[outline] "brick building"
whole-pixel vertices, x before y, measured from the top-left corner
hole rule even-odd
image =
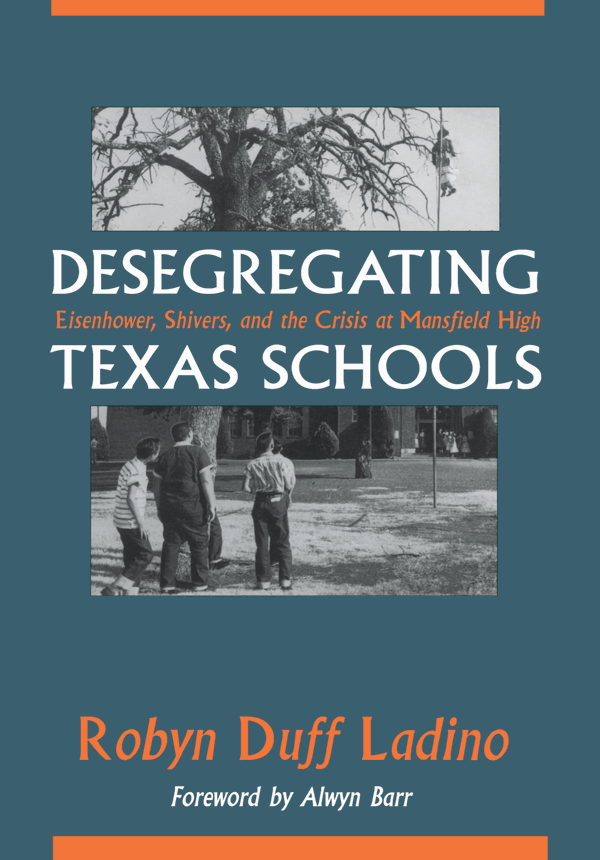
[[[350,431],[353,425],[359,422],[368,425],[368,407],[338,406],[321,406],[319,407],[295,407],[297,414],[297,420],[279,421],[275,419],[272,424],[273,433],[281,439],[284,444],[311,436],[323,421],[327,423],[343,444],[344,433]],[[252,457],[254,453],[255,428],[252,414],[240,408],[239,412],[232,411],[228,415],[229,427],[234,449],[234,457],[245,456]],[[391,412],[395,431],[395,456],[414,453],[415,444],[414,437],[415,407],[409,406],[394,406],[389,408]]]
[[[111,460],[125,460],[134,453],[135,442],[145,436],[158,436],[166,447],[171,444],[170,426],[178,420],[177,411],[173,411],[168,421],[149,415],[134,407],[112,406],[108,407],[92,407],[92,418],[97,417],[105,427],[109,436]],[[368,427],[369,407],[345,406],[306,407],[291,407],[298,418],[289,417],[284,421],[273,421],[273,431],[284,443],[308,437],[313,434],[321,422],[325,421],[343,442],[344,434],[350,433],[357,421]],[[433,407],[419,406],[389,406],[394,428],[394,456],[398,457],[415,454],[416,449],[415,436],[421,432],[425,432],[425,451],[432,451],[433,427]],[[233,445],[233,458],[249,458],[254,455],[255,431],[252,412],[244,407],[234,407],[226,413]],[[440,428],[458,432],[462,430],[464,417],[482,407],[476,406],[437,406],[437,421]],[[495,419],[497,419],[497,407],[489,407]]]

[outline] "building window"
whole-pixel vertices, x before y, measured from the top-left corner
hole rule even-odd
[[[358,413],[358,407],[352,407],[352,422],[354,423],[358,422],[359,418]]]
[[[496,406],[492,406],[488,407],[490,411],[494,421],[497,425],[498,421],[498,407]]]
[[[252,418],[248,418],[247,421],[247,436],[250,437],[254,437],[255,435],[254,424],[254,419]]]
[[[458,413],[460,413],[460,407],[448,406],[436,406],[436,421],[450,425],[457,423]],[[433,415],[434,407],[430,406],[421,406],[416,408],[416,416],[417,422],[426,422],[431,423],[433,420]]]
[[[272,422],[272,431],[275,436],[279,437],[283,436],[283,424],[281,420],[277,420]]]
[[[232,420],[229,422],[229,426],[230,434],[231,438],[241,438],[242,434],[242,420]]]
[[[302,434],[302,426],[301,422],[296,424],[290,424],[288,427],[288,437],[295,438],[301,438]]]

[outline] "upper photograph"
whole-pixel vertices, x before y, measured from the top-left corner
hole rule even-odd
[[[316,231],[498,231],[500,227],[500,109],[491,107],[92,107],[92,231],[220,231],[265,232]]]

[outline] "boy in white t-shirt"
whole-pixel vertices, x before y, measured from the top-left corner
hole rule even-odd
[[[157,459],[160,449],[160,439],[148,437],[138,442],[136,448],[136,456],[122,467],[118,481],[113,521],[119,533],[123,547],[124,570],[110,586],[106,586],[101,592],[101,596],[131,596],[139,594],[139,585],[143,574],[153,558],[153,552],[149,539],[144,517],[148,482],[146,464]]]

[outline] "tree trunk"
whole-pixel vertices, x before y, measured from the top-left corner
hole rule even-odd
[[[253,406],[252,409],[254,420],[254,430],[256,436],[270,428],[273,414],[273,406]]]
[[[181,407],[180,420],[189,422],[193,429],[195,434],[202,445],[206,450],[212,462],[216,464],[216,458],[217,438],[222,408],[221,406],[185,406]]]
[[[214,466],[213,475],[216,471],[216,458],[217,438],[222,408],[218,406],[181,406],[180,420],[188,422],[194,430],[194,434],[207,452]],[[177,579],[183,581],[191,581],[190,560],[189,552],[182,552],[179,556],[177,575]]]
[[[362,443],[355,460],[355,478],[360,479],[372,479],[371,460],[371,449],[368,440],[362,441]]]
[[[211,195],[215,219],[214,231],[246,231],[253,228],[253,215],[250,204],[250,181],[252,169],[251,160],[245,147],[232,143],[224,149],[221,165],[222,174],[214,191]]]

